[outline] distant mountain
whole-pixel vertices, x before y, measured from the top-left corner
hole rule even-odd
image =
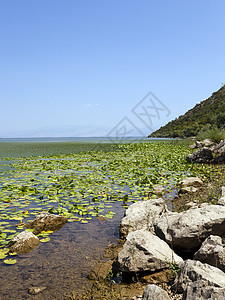
[[[170,138],[179,137],[186,137],[195,136],[202,130],[212,127],[222,128],[225,124],[225,85],[217,91],[213,93],[212,96],[207,99],[202,101],[193,108],[188,111],[183,115],[176,119],[170,122],[166,125],[151,133],[148,137],[172,137]]]

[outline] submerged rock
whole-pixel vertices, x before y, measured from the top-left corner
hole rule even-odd
[[[129,206],[129,207],[125,212],[125,216],[122,220],[119,228],[121,237],[125,237],[131,232],[136,231],[134,230],[145,229],[154,232],[154,229],[153,224],[156,218],[164,214],[168,211],[165,202],[162,198],[158,198],[160,199],[152,199],[145,201],[141,201],[133,204]]]
[[[68,221],[68,219],[66,217],[58,215],[56,215],[48,213],[42,213],[36,217],[33,221],[29,222],[26,226],[27,228],[34,229],[34,234],[38,234],[42,231],[51,231],[60,230]]]
[[[45,290],[47,288],[45,287],[33,287],[29,288],[28,292],[33,295],[35,295]]]
[[[168,244],[150,232],[142,229],[143,230],[138,230],[129,234],[124,245],[122,250],[119,253],[117,259],[117,263],[120,270],[124,272],[134,272],[155,271],[170,267],[169,266],[169,263],[174,262],[177,264],[179,264],[183,262],[182,258],[175,254]]]
[[[23,254],[31,252],[39,243],[40,241],[32,232],[28,231],[23,231],[17,235],[9,242],[10,248],[10,252],[15,252]]]

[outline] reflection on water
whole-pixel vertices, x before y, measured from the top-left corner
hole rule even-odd
[[[40,300],[47,299],[64,299],[64,295],[69,294],[72,290],[76,291],[90,284],[87,279],[88,274],[97,261],[103,254],[104,249],[111,243],[116,243],[118,237],[115,231],[124,213],[121,205],[118,213],[112,220],[100,221],[96,219],[89,223],[83,224],[75,222],[66,224],[60,231],[56,231],[50,235],[51,240],[47,243],[40,243],[30,254],[18,254],[16,258],[18,262],[14,265],[7,265],[0,261],[0,299],[4,300],[36,299]],[[34,296],[29,294],[27,290],[33,286],[43,286],[47,288],[44,291]]]

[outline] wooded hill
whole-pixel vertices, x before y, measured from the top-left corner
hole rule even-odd
[[[183,115],[176,119],[170,122],[149,135],[148,137],[168,137],[172,138],[177,137],[186,137],[195,136],[201,131],[206,130],[210,128],[222,128],[225,124],[225,85],[217,91],[213,93],[211,97],[207,99],[202,101],[193,108],[188,111]]]

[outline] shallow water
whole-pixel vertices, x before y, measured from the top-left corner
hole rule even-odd
[[[61,300],[72,291],[76,291],[90,284],[87,278],[87,276],[91,269],[103,255],[104,249],[111,243],[116,243],[118,236],[117,228],[125,210],[120,205],[117,209],[118,211],[117,215],[112,220],[101,221],[97,219],[87,224],[83,224],[76,222],[66,224],[60,231],[56,231],[50,235],[51,240],[47,243],[40,243],[30,254],[19,254],[16,256],[17,262],[15,265],[7,265],[0,261],[0,299],[4,300],[11,299],[9,300],[32,299],[54,299]],[[42,292],[34,296],[28,293],[28,289],[33,286],[44,286],[47,288]]]

